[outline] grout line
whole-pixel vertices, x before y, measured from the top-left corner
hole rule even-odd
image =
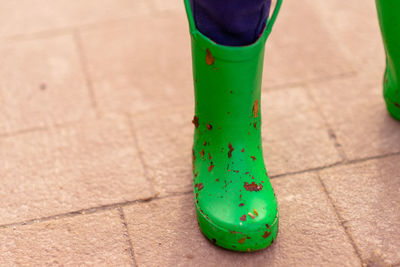
[[[193,110],[194,110],[194,101],[192,100],[190,104],[182,104],[174,105],[172,108],[170,103],[164,105],[162,104],[155,107],[139,111],[134,112],[130,112],[128,111],[124,113],[132,118],[134,118],[138,116],[142,116],[148,114],[150,110],[152,114],[153,113],[160,112],[167,110],[165,109],[182,109],[187,108]]]
[[[346,166],[359,163],[365,162],[371,160],[388,158],[389,157],[400,155],[400,151],[396,152],[390,153],[387,154],[374,156],[363,158],[345,161],[339,161],[335,163],[329,165],[313,168],[297,171],[279,174],[270,176],[271,179],[275,179],[280,177],[284,177],[286,176],[300,174],[308,172],[317,171],[328,169],[333,167]]]
[[[77,29],[84,30],[89,30],[105,28],[110,25],[117,23],[122,23],[128,21],[130,21],[136,17],[134,16],[127,16],[129,17],[114,18],[116,19],[101,20],[93,22],[84,23],[79,25],[74,25],[62,26],[54,28],[45,29],[28,33],[22,33],[3,36],[0,37],[0,42],[17,42],[30,40],[52,38],[61,35],[69,34]]]
[[[317,172],[317,176],[323,191],[325,194],[337,218],[338,222],[342,227],[349,241],[353,248],[353,249],[357,256],[360,261],[361,265],[364,263],[359,249],[354,239],[348,226],[346,226],[346,222],[342,216],[340,214],[337,207],[329,193],[325,185],[320,176],[319,172]]]
[[[287,89],[299,87],[304,86],[310,83],[312,84],[317,83],[325,82],[326,81],[330,81],[338,79],[347,79],[353,77],[357,75],[357,71],[348,71],[350,72],[345,72],[333,75],[321,76],[323,77],[308,79],[296,82],[293,82],[278,84],[270,86],[266,86],[262,87],[262,91],[266,92],[273,91],[280,89]]]
[[[99,114],[98,118],[96,112],[93,113],[97,116],[95,117],[86,117],[75,120],[66,121],[66,122],[50,124],[42,126],[28,128],[20,130],[13,131],[0,133],[0,138],[7,138],[29,133],[41,131],[47,131],[53,128],[57,129],[76,125],[84,121],[94,119],[92,120],[98,119],[103,114]],[[135,113],[116,111],[108,111],[107,114],[108,115],[126,116],[127,114],[130,118],[134,118],[138,116],[141,116],[149,112],[149,110],[142,110],[144,111],[134,112]],[[170,106],[155,107],[152,111],[162,111]],[[188,107],[186,108],[193,107],[193,105],[186,104],[182,105],[176,106],[182,108]]]
[[[8,132],[2,133],[0,133],[0,138],[10,138],[21,135],[26,134],[38,132],[42,132],[40,131],[46,132],[50,131],[53,129],[61,129],[67,127],[74,126],[78,125],[78,124],[88,120],[94,120],[97,118],[89,117],[90,116],[86,117],[75,120],[66,121],[62,123],[53,123],[55,124],[50,123],[43,126],[33,127],[25,129]]]
[[[6,36],[0,37],[0,42],[13,42],[30,41],[38,39],[44,39],[56,37],[62,35],[67,35],[72,33],[74,28],[70,27],[60,27],[58,28],[48,29],[36,32],[30,33],[21,34],[17,34]]]
[[[336,150],[343,161],[347,161],[349,159],[348,158],[342,146],[339,142],[338,140],[335,132],[322,111],[322,109],[320,105],[310,91],[306,88],[305,87],[305,91],[308,96],[314,104],[316,106],[317,112],[320,116],[321,117],[327,131],[329,137],[332,141]]]
[[[87,58],[86,58],[82,40],[80,33],[78,29],[74,29],[73,34],[73,36],[81,65],[81,70],[83,73],[85,79],[91,102],[93,108],[98,118],[99,116],[98,103],[97,103],[94,90],[92,81],[90,76]]]
[[[18,130],[10,132],[0,133],[0,138],[10,138],[21,135],[26,134],[38,132],[42,132],[40,131],[46,132],[50,131],[53,129],[62,129],[67,127],[76,126],[83,122],[88,121],[95,120],[99,118],[87,116],[89,117],[86,117],[75,120],[66,121],[61,123],[47,124],[43,126],[27,128],[27,129]],[[122,114],[117,114],[120,115]]]
[[[129,255],[132,262],[132,264],[130,264],[134,267],[137,266],[135,256],[134,258],[134,254],[133,245],[129,234],[128,227],[125,215],[123,209],[120,207],[118,207],[120,218],[124,228],[124,233],[123,233],[126,240],[127,246],[128,244]]]
[[[131,118],[127,113],[126,115],[127,123],[134,141],[134,145],[138,153],[140,162],[141,162],[146,180],[150,183],[150,187],[152,192],[152,195],[157,196],[158,194],[155,189],[155,183],[154,179],[150,177],[147,166],[143,157],[143,155],[141,151],[139,146],[139,142],[133,123]]]
[[[49,129],[50,127],[48,126],[41,126],[37,127],[34,127],[26,129],[18,130],[10,132],[0,133],[0,138],[8,138],[20,135],[27,133],[37,132],[44,131],[50,130]]]
[[[159,196],[133,200],[98,206],[69,212],[38,218],[31,219],[24,221],[17,222],[0,225],[0,229],[3,229],[13,227],[26,225],[30,225],[36,223],[44,222],[52,220],[67,218],[76,216],[81,215],[86,215],[95,213],[100,211],[104,211],[116,209],[138,203],[147,203],[154,200],[158,200],[170,197],[176,196],[180,196],[192,193],[192,189],[191,191],[182,192],[171,195]]]
[[[140,16],[144,16],[147,14],[143,14],[139,15],[132,15],[118,18],[114,18],[79,24],[73,24],[65,26],[60,26],[53,28],[44,29],[36,31],[25,33],[19,33],[8,35],[0,36],[0,42],[17,42],[41,39],[51,38],[62,35],[69,34],[77,29],[87,31],[102,29],[107,28],[111,25],[129,22],[133,21],[136,17]],[[171,11],[157,11],[157,16],[168,16]],[[178,14],[181,14],[177,11],[172,11]]]
[[[301,174],[309,172],[317,171],[327,169],[334,167],[343,165],[344,162],[342,161],[338,161],[338,162],[331,164],[319,167],[312,168],[303,170],[296,171],[279,174],[269,176],[270,179],[276,179],[281,177],[285,177],[287,176]]]

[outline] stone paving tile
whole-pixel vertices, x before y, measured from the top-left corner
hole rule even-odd
[[[159,14],[153,17],[147,16],[138,16],[122,23],[114,23],[106,27],[95,30],[87,30],[82,32],[83,45],[87,55],[90,75],[93,83],[96,99],[102,111],[120,111],[134,113],[140,111],[149,111],[156,107],[193,103],[193,84],[191,67],[190,44],[189,32],[185,16],[183,12],[177,13]]]
[[[156,191],[162,195],[175,192],[186,192],[192,189],[192,159],[193,125],[191,122],[194,112],[194,107],[185,106],[187,107],[164,109],[159,109],[143,114],[131,117],[132,119],[138,140],[140,153],[142,154],[145,163],[147,167],[148,174],[153,181]]]
[[[369,71],[373,75],[377,75],[377,79],[382,79],[385,60],[385,55],[382,43],[376,9],[374,1],[352,0],[354,1],[328,0],[324,1],[312,0],[306,0],[306,2],[314,7],[331,38],[339,43],[347,57],[351,59],[352,64],[356,65],[357,71]]]
[[[150,8],[146,0],[93,0],[79,1],[57,0],[48,1],[34,0],[23,0],[19,1],[0,1],[0,37],[12,35],[28,34],[42,31],[68,27],[73,27],[81,25],[130,17],[137,14],[150,14]]]
[[[276,190],[280,205],[280,232],[274,245],[266,250],[253,253],[236,253],[218,248],[205,239],[200,232],[196,221],[192,195],[175,196],[145,203],[138,203],[124,208],[128,223],[128,227],[133,243],[135,258],[139,266],[316,266],[359,266],[360,262],[340,225],[314,173],[308,173],[284,178],[274,179],[273,184]]]
[[[344,54],[341,47],[337,41],[330,36],[334,33],[329,33],[323,23],[324,17],[318,15],[318,11],[312,5],[304,1],[284,0],[278,18],[266,47],[263,87],[270,88],[279,85],[302,82],[306,80],[317,80],[340,74],[352,72],[355,70],[350,60]]]
[[[127,119],[122,119],[117,116],[94,121],[83,121],[78,124],[47,131],[36,131],[5,138],[0,138],[0,157],[2,161],[0,167],[0,175],[1,179],[0,196],[2,203],[0,207],[0,224],[4,224],[63,213],[96,206],[151,197],[151,187],[144,176],[142,166],[132,138]]]
[[[124,237],[124,232],[123,225],[116,210],[101,212],[94,214],[77,216],[59,219],[26,225],[22,225],[8,228],[0,229],[0,265],[3,266],[114,266],[131,266],[127,243]]]
[[[337,167],[321,171],[320,175],[332,199],[361,252],[364,262],[370,262],[372,266],[377,266],[380,261],[386,264],[378,266],[388,266],[386,265],[400,263],[400,163],[400,156],[394,156],[386,158],[377,159],[350,165]]]
[[[303,88],[292,88],[285,90],[276,90],[263,93],[261,106],[263,119],[262,128],[264,158],[268,172],[271,176],[334,164],[341,160],[340,156],[334,145],[334,141],[330,139],[327,129],[321,117],[318,113],[315,106]]]
[[[59,124],[80,119],[86,117],[90,117],[94,115],[88,90],[72,36],[66,35],[58,37],[18,42],[4,42],[0,44],[0,134],[40,127],[55,123]]]
[[[357,159],[376,156],[383,155],[400,151],[400,123],[390,117],[386,109],[382,94],[381,80],[375,80],[367,74],[365,75],[359,75],[353,78],[340,79],[332,81],[327,81],[310,85],[309,86],[310,91],[318,103],[324,115],[336,134],[337,139],[342,148],[349,159]]]

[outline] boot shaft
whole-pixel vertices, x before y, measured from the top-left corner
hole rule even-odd
[[[191,36],[192,50],[193,77],[195,92],[195,117],[194,121],[196,125],[195,137],[202,134],[214,129],[213,137],[216,142],[241,140],[250,138],[257,142],[261,142],[261,113],[259,108],[261,104],[261,85],[263,68],[265,43],[269,35],[278,12],[273,13],[272,17],[267,21],[265,29],[256,42],[248,46],[234,47],[217,44],[197,30],[189,2],[185,0],[185,4],[189,22]],[[279,10],[280,1],[278,1],[277,10]],[[221,130],[219,135],[215,131]]]
[[[394,79],[396,84],[398,84],[400,76],[400,0],[376,0],[377,11],[384,45],[387,59],[387,66],[390,70],[392,78]]]
[[[260,139],[261,119],[260,104],[261,106],[261,86],[263,67],[264,46],[255,51],[253,56],[242,61],[230,61],[213,54],[213,48],[204,48],[193,39],[192,44],[193,72],[195,93],[195,113],[199,124],[196,133],[200,133],[211,130],[218,131],[222,129],[221,135],[213,135],[217,138],[219,136],[223,139],[243,139],[243,137]]]

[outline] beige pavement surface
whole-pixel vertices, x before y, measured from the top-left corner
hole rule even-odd
[[[387,114],[382,97],[381,81],[385,63],[374,2],[361,0],[284,0],[280,17],[267,45],[263,83],[263,141],[265,161],[277,193],[281,213],[280,232],[276,243],[267,250],[246,254],[227,251],[210,244],[199,231],[192,202],[191,154],[193,101],[189,34],[182,0],[22,0],[0,1],[0,266],[400,266],[400,124]]]

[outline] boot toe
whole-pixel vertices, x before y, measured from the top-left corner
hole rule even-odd
[[[279,217],[277,205],[271,186],[264,191],[256,192],[250,192],[246,196],[244,192],[242,197],[243,201],[238,204],[234,204],[228,196],[236,197],[232,194],[225,197],[216,197],[211,202],[204,198],[205,202],[201,201],[201,197],[197,196],[200,201],[196,201],[196,211],[199,224],[202,232],[208,239],[217,245],[231,250],[242,251],[253,251],[265,248],[272,244],[276,238],[278,230],[278,217]],[[211,203],[207,205],[201,203]]]

